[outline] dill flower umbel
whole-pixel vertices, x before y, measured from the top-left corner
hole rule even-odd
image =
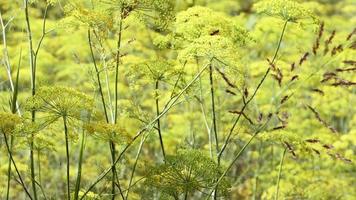
[[[0,131],[5,134],[11,134],[13,132],[17,125],[19,125],[21,122],[21,118],[17,115],[11,113],[1,112],[0,113]]]
[[[215,181],[219,178],[221,171],[216,163],[199,150],[178,150],[177,155],[167,155],[165,162],[167,163],[151,168],[146,183],[150,185],[150,187],[154,187],[167,194],[172,196],[176,196],[180,194],[189,193],[191,194],[198,191],[204,191],[204,189],[208,189],[214,187]],[[223,180],[219,186],[219,191],[221,195],[226,194],[229,187],[229,184],[227,180]]]
[[[296,22],[299,20],[308,19],[312,19],[316,22],[316,16],[308,9],[302,4],[295,1],[287,0],[262,0],[254,5],[254,6],[258,13],[261,13],[266,14],[270,16],[278,17],[286,21],[292,22]]]
[[[83,93],[71,88],[57,86],[55,87],[45,87],[39,88],[35,96],[29,98],[26,103],[26,108],[29,110],[34,110],[38,112],[43,112],[49,114],[54,117],[64,117],[74,119],[82,120],[86,120],[93,108],[94,104],[94,100],[90,97]]]
[[[217,36],[217,35],[228,38],[235,44],[240,45],[245,43],[249,39],[248,34],[246,30],[239,26],[232,20],[227,17],[222,13],[214,11],[208,8],[196,6],[184,11],[177,14],[176,20],[173,26],[173,34],[176,39],[189,42],[198,38],[206,36]]]
[[[92,136],[105,141],[112,141],[118,144],[121,144],[126,142],[130,140],[130,137],[126,130],[121,126],[117,124],[112,124],[104,122],[94,122],[86,125],[85,124],[85,128],[88,132]]]

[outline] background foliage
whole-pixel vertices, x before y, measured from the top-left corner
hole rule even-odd
[[[356,168],[354,163],[356,150],[355,84],[356,48],[356,3],[352,0],[218,0],[30,0],[5,0],[0,2],[1,19],[0,118],[0,199],[7,199],[252,199],[356,199]]]

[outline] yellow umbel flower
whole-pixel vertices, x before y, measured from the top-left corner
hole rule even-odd
[[[17,125],[21,123],[21,118],[17,115],[11,113],[1,112],[0,113],[0,131],[3,133],[7,134],[11,134],[13,132]]]

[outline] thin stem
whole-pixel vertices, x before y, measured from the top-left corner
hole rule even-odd
[[[212,112],[212,116],[213,128],[215,139],[215,147],[218,155],[219,149],[218,133],[217,130],[216,114],[215,103],[215,93],[214,89],[213,72],[212,65],[210,62],[209,69],[209,74],[210,88]],[[218,162],[220,161],[219,159]]]
[[[6,27],[3,20],[1,10],[0,13],[0,23],[2,30],[2,39],[3,45],[2,43],[3,49],[4,65],[8,79],[9,79],[11,91],[14,91],[14,85],[11,74],[11,67],[8,50],[7,48],[6,31]]]
[[[12,153],[12,151],[11,151],[9,146],[7,137],[5,133],[3,131],[3,134],[7,150],[10,158],[14,166],[16,172],[19,178],[20,183],[28,197],[32,200],[33,199],[31,195],[26,187],[22,177],[13,158]]]
[[[119,24],[119,34],[117,44],[116,62],[115,73],[115,99],[114,118],[114,124],[118,123],[117,122],[118,116],[118,93],[119,73],[120,57],[121,41],[122,37],[123,19],[123,8],[121,11],[121,18]],[[114,164],[112,169],[113,176],[112,181],[112,200],[116,199],[115,198],[115,180],[117,176],[116,168],[115,164]],[[116,160],[115,153],[115,145],[112,141],[111,144],[111,148],[112,162],[114,163],[115,161]],[[118,181],[118,186],[121,197],[124,199],[124,196],[121,189],[120,184]]]
[[[135,159],[135,163],[134,163],[132,171],[129,182],[128,188],[126,192],[126,196],[125,199],[128,200],[129,193],[132,186],[132,183],[135,171],[137,166],[138,160],[142,150],[144,142],[145,142],[146,138],[146,137],[143,136],[140,143]]]
[[[282,154],[280,162],[278,176],[276,185],[276,189],[275,196],[274,200],[278,200],[279,192],[280,181],[281,177],[283,164],[285,156],[287,149],[288,148],[285,148]]]
[[[6,199],[9,200],[10,190],[11,173],[11,157],[9,156],[8,164],[7,177],[7,184],[6,195]],[[10,143],[9,152],[13,151],[12,150],[13,142],[13,138],[11,135],[10,140],[11,140]]]
[[[81,143],[79,155],[78,164],[77,175],[75,189],[74,199],[77,200],[78,200],[79,196],[80,185],[81,183],[82,165],[84,151],[85,145],[85,132],[86,131],[82,130]]]
[[[164,161],[165,163],[166,159],[166,158],[164,146],[162,135],[161,128],[160,119],[158,119],[157,122],[157,131],[159,136],[160,144],[161,148]],[[159,107],[159,99],[158,94],[155,98],[156,112],[156,116],[159,116],[160,112]],[[158,93],[159,85],[159,81],[157,80],[155,84],[156,95]]]
[[[199,79],[199,95],[198,102],[199,102],[202,114],[204,123],[207,130],[209,143],[209,149],[210,157],[213,158],[213,137],[211,132],[211,128],[209,126],[208,122],[204,105],[203,92],[202,82],[202,78],[200,76]],[[196,64],[198,68],[198,72],[199,70],[198,59],[196,59]]]
[[[39,182],[36,181],[36,185],[39,187],[44,199],[46,200],[47,198],[47,197],[41,184],[42,184],[41,166],[41,153],[40,149],[37,149],[38,165],[38,172]]]
[[[80,200],[84,199],[87,194],[101,181],[106,177],[111,170],[120,160],[124,154],[129,148],[141,135],[152,127],[156,124],[157,120],[164,116],[175,104],[180,98],[202,74],[208,67],[210,65],[205,65],[196,75],[179,93],[170,99],[159,116],[158,116],[150,122],[144,127],[139,131],[137,133],[130,142],[126,145],[117,158],[114,163],[97,177],[97,178],[89,187],[83,194]]]
[[[252,95],[244,105],[241,110],[240,113],[234,122],[232,127],[231,128],[227,137],[226,138],[222,148],[221,149],[218,156],[220,160],[220,158],[228,145],[233,132],[241,117],[245,110],[249,104],[254,98],[259,90],[263,84],[269,73],[271,68],[269,66],[268,68]],[[271,63],[273,64],[275,61],[277,57],[286,29],[288,21],[285,21],[280,37],[278,43],[277,47],[272,60]]]
[[[270,119],[270,117],[264,124],[259,127],[248,141],[236,155],[232,161],[222,174],[217,180],[215,184],[214,188],[209,194],[207,198],[208,199],[215,190],[215,189],[222,180],[226,175],[230,169],[231,169],[234,164],[242,154],[245,150],[259,133],[263,130],[264,130],[265,126],[269,123]]]
[[[215,104],[215,100],[213,75],[213,70],[212,65],[210,62],[209,68],[209,72],[210,90],[211,97],[212,115],[212,120],[214,135],[215,141],[215,145],[217,157],[218,165],[220,165],[220,157],[218,156],[219,152],[219,145],[217,128],[216,115]],[[217,185],[216,187],[213,194],[213,199],[216,200],[217,198]]]
[[[105,99],[103,92],[102,85],[100,77],[100,73],[98,68],[94,54],[91,38],[91,31],[92,30],[88,29],[88,41],[90,49],[91,56],[95,70],[96,78],[97,78],[98,88],[100,95],[105,116],[107,123],[109,122],[107,110],[106,106]]]
[[[120,53],[121,44],[122,34],[123,21],[123,17],[121,17],[119,27],[119,33],[117,45],[116,63],[115,72],[115,106],[114,117],[114,121],[115,125],[117,123],[118,113],[118,90],[119,74],[120,56],[121,56]],[[123,15],[123,10],[121,12]]]
[[[36,67],[34,61],[34,54],[33,47],[32,34],[28,9],[29,11],[29,0],[24,0],[25,8],[25,13],[27,32],[28,36],[30,65],[31,75],[31,92],[32,96],[34,96],[36,92]],[[34,197],[35,200],[37,200],[37,192],[36,185],[35,172],[34,149],[33,151],[34,145],[34,135],[32,132],[30,140],[30,165],[32,186]],[[31,110],[31,121],[35,123],[35,110]]]
[[[69,148],[69,142],[68,133],[67,120],[66,116],[63,116],[64,129],[65,137],[66,154],[66,167],[67,183],[67,199],[70,200],[70,169],[70,165]]]

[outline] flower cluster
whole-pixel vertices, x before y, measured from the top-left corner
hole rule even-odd
[[[151,187],[155,187],[164,193],[175,197],[185,193],[193,194],[195,192],[213,188],[215,186],[215,182],[221,174],[221,171],[217,164],[203,153],[197,150],[178,150],[177,155],[166,156],[166,163],[152,168],[149,173],[146,182]],[[229,186],[228,180],[224,179],[219,186],[219,191],[221,195],[227,193]]]
[[[297,22],[299,20],[307,19],[311,19],[316,20],[316,16],[308,9],[302,4],[295,1],[289,0],[263,0],[259,2],[254,6],[258,13],[261,13],[280,18],[284,20],[285,21],[293,22]]]
[[[81,5],[77,4],[67,4],[65,8],[66,15],[74,18],[75,22],[79,22],[91,28],[99,31],[100,33],[107,32],[113,29],[114,23],[113,15],[105,9],[89,9]]]
[[[239,26],[232,20],[227,17],[222,13],[216,12],[208,8],[204,7],[197,6],[188,9],[184,11],[177,14],[176,21],[173,26],[174,26],[173,34],[177,38],[179,38],[183,41],[187,41],[189,42],[195,39],[206,36],[217,36],[217,35],[228,38],[234,43],[240,45],[245,43],[249,39],[248,34],[246,30]]]
[[[11,134],[21,122],[22,121],[20,117],[18,115],[10,113],[2,112],[0,112],[0,131],[5,134]]]
[[[94,137],[101,139],[105,141],[112,141],[118,144],[121,144],[126,142],[130,140],[130,137],[127,131],[121,125],[115,124],[111,124],[104,122],[94,122],[86,125],[85,124],[85,128],[88,132],[90,134]]]
[[[54,117],[64,117],[76,119],[81,120],[86,120],[91,112],[94,106],[94,100],[90,97],[85,94],[71,88],[56,86],[54,87],[43,87],[38,89],[36,95],[28,99],[26,103],[26,108],[29,110],[34,110],[39,112],[43,112],[49,114]]]

